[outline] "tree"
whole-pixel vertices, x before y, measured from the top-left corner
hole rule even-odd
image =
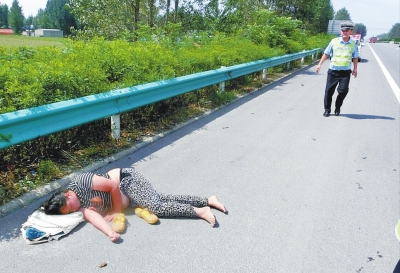
[[[217,0],[211,0],[205,7],[204,12],[204,16],[206,20],[207,26],[210,30],[216,31],[220,29],[221,25],[220,22],[222,18],[226,16],[226,10],[222,7],[219,5],[219,1]]]
[[[351,21],[351,18],[349,13],[346,8],[343,8],[337,11],[334,19],[337,20],[347,20]]]
[[[330,20],[333,19],[334,14],[334,10],[330,0],[255,0],[251,1],[243,0],[226,0],[224,5],[228,6],[233,13],[240,14],[244,21],[244,22],[248,22],[254,12],[263,9],[271,11],[278,15],[291,18],[302,22],[301,27],[304,30],[309,30],[315,32],[326,32]]]
[[[4,5],[0,5],[0,28],[7,28],[9,25],[9,12],[8,7],[5,3]]]
[[[137,29],[138,23],[139,23],[140,9],[140,0],[135,0],[135,2],[131,1],[130,4],[131,8],[133,9],[134,19],[133,25],[133,29]]]
[[[83,32],[88,38],[96,36],[101,36],[110,39],[118,38],[136,29],[139,21],[139,15],[141,0],[123,0],[119,1],[111,0],[69,0],[68,6],[70,10],[84,30]]]
[[[29,17],[24,20],[24,25],[27,31],[28,30],[34,30],[31,27],[33,24],[34,17],[31,15],[32,16],[27,16]]]
[[[400,39],[400,23],[396,23],[395,26],[394,24],[388,34],[389,39],[391,39],[399,41]]]
[[[360,23],[356,23],[354,27],[353,33],[360,34],[361,34],[361,39],[362,39],[366,36],[367,32],[366,26],[364,24]]]
[[[21,34],[24,24],[24,17],[22,13],[22,9],[19,5],[19,2],[16,0],[14,0],[11,7],[9,15],[9,22],[15,35]]]
[[[227,0],[225,4],[225,5],[230,17],[234,17],[235,13],[236,15],[240,14],[240,17],[243,22],[247,22],[252,16],[252,14],[255,9],[255,5],[259,4],[258,3],[254,1],[238,0]],[[260,7],[261,10],[264,7]],[[240,18],[235,18],[238,19]]]
[[[235,33],[247,25],[260,10],[267,10],[276,15],[293,19],[302,31],[325,32],[330,19],[333,19],[334,11],[330,0],[200,0],[118,0],[69,0],[67,4],[80,25],[83,29],[82,33],[85,38],[101,36],[107,39],[124,38],[135,39],[136,35],[153,32],[161,33],[171,27],[170,23],[174,23],[173,29],[179,25],[187,33],[202,31],[212,32]]]
[[[389,40],[389,36],[388,33],[384,33],[382,34],[376,35],[374,36],[380,40]]]
[[[46,27],[51,28],[56,28],[62,30],[64,34],[70,34],[70,27],[76,28],[77,24],[75,19],[70,12],[66,5],[70,0],[48,0],[46,6],[45,13],[47,18]]]
[[[194,32],[208,30],[212,29],[207,27],[209,22],[207,17],[205,15],[205,9],[202,1],[198,0],[197,1],[189,2],[184,5],[180,6],[182,7],[177,6],[178,2],[179,1],[175,1],[175,7],[173,19],[173,23],[180,23],[183,29],[187,32]]]
[[[177,23],[178,21],[178,16],[179,4],[179,0],[175,0],[175,5],[174,3],[175,8],[174,13],[174,22]]]
[[[34,18],[31,14],[30,16],[27,16],[29,17],[25,19],[25,25],[32,25],[33,23]]]
[[[147,20],[147,24],[151,27],[155,26],[154,25],[155,16],[156,12],[156,5],[155,0],[147,0],[145,1],[146,9],[144,10]]]
[[[40,28],[51,28],[51,25],[47,14],[44,9],[39,9],[38,13],[37,14],[33,23],[35,29]]]
[[[168,22],[169,16],[169,12],[170,8],[171,0],[167,0],[166,5],[165,21],[165,24],[169,23]]]
[[[329,24],[329,20],[333,19],[335,14],[334,9],[332,5],[330,0],[319,0],[316,7],[315,17],[314,26],[315,27],[314,31],[318,33],[325,33],[327,29]]]

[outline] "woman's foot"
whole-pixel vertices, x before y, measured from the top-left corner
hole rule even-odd
[[[208,204],[209,206],[217,209],[225,213],[227,212],[227,210],[225,206],[221,203],[219,201],[217,197],[216,196],[212,196],[208,198]]]
[[[214,227],[216,223],[216,219],[212,212],[211,211],[210,207],[206,206],[206,207],[199,208],[195,207],[194,209],[197,217],[198,217],[205,220],[210,223],[212,227]]]

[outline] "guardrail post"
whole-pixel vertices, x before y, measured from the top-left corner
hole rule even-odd
[[[119,139],[120,137],[120,115],[114,115],[112,116],[111,117],[111,135],[113,139]]]
[[[267,83],[267,69],[263,69],[262,72],[262,81],[263,83]]]
[[[222,81],[219,85],[219,92],[224,92],[225,90],[225,80],[223,83]],[[225,68],[225,66],[221,66],[221,68]]]
[[[301,59],[301,63],[303,66],[304,62],[304,57],[302,57]],[[305,51],[304,49],[303,52]]]
[[[287,69],[290,70],[290,62],[287,62]]]

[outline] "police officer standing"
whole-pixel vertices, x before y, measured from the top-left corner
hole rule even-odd
[[[331,111],[332,97],[337,86],[338,93],[335,104],[335,114],[336,116],[340,114],[340,109],[348,92],[351,73],[355,78],[357,75],[357,69],[359,53],[358,52],[358,47],[355,40],[350,37],[353,28],[353,24],[349,22],[341,24],[341,36],[333,39],[331,41],[325,50],[316,69],[317,74],[320,70],[322,63],[331,56],[331,61],[328,72],[324,100],[324,108],[325,110],[323,114],[325,117],[329,117]],[[351,68],[353,62],[353,72]]]

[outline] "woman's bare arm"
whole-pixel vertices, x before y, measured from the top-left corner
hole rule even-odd
[[[92,190],[97,190],[106,192],[110,192],[112,200],[113,206],[113,211],[116,213],[120,213],[122,210],[122,198],[121,193],[119,189],[119,183],[118,181],[114,181],[101,176],[95,175],[93,177],[92,186]]]
[[[94,226],[101,231],[110,238],[111,241],[113,242],[117,241],[120,237],[120,234],[114,232],[110,226],[102,216],[98,212],[88,209],[84,208],[78,209],[83,213],[85,220],[89,222]]]

